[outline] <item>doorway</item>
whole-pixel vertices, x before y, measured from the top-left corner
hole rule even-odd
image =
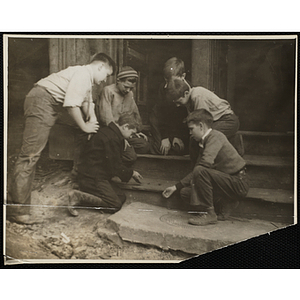
[[[227,44],[227,98],[232,105],[234,110],[239,117],[241,125],[239,129],[249,131],[284,132],[294,131],[295,105],[295,41],[291,40],[234,40],[222,42]]]

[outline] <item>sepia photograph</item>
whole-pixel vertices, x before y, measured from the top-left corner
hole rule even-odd
[[[298,38],[297,34],[247,35],[130,34],[77,34],[37,34],[3,34],[4,124],[4,185],[3,200],[4,264],[9,265],[28,263],[107,263],[151,262],[176,263],[297,224],[297,162],[296,136]]]

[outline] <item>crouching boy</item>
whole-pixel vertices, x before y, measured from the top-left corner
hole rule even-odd
[[[244,149],[241,135],[237,134],[240,125],[239,120],[231,108],[229,102],[224,99],[219,98],[216,94],[200,86],[192,88],[185,80],[176,78],[170,81],[168,90],[167,97],[174,102],[176,106],[185,106],[189,114],[196,109],[206,109],[213,115],[213,121],[212,128],[223,133],[237,150],[240,155],[244,156]],[[195,145],[191,143],[190,147]]]
[[[131,135],[135,133],[139,124],[137,114],[122,114],[116,123],[112,122],[107,126],[100,128],[98,132],[89,140],[82,154],[80,162],[78,166],[78,183],[81,191],[74,190],[69,193],[69,211],[73,216],[77,216],[78,212],[74,208],[74,206],[81,205],[97,207],[109,211],[114,212],[118,211],[126,200],[126,196],[111,179],[116,176],[120,178],[123,182],[127,182],[132,178],[140,184],[142,177],[138,172],[126,167],[122,161],[122,156],[125,146],[125,140],[129,139]]]
[[[223,220],[227,218],[232,210],[238,205],[238,198],[247,196],[249,188],[248,181],[246,177],[245,166],[245,162],[232,145],[228,141],[224,134],[211,128],[213,123],[213,118],[210,112],[204,109],[199,109],[192,112],[187,118],[187,123],[191,137],[198,143],[199,151],[191,152],[191,159],[194,167],[192,172],[175,185],[164,190],[163,195],[167,199],[176,191],[180,191],[181,198],[188,201],[194,211],[200,213],[189,219],[189,223],[193,225],[204,225],[216,223],[218,219]],[[219,199],[222,204],[218,218],[215,209],[215,204]],[[194,154],[199,152],[198,156]]]

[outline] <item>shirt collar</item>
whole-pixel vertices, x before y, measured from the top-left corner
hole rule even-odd
[[[204,140],[207,135],[211,132],[212,128],[210,128],[210,130],[209,128],[203,136],[200,142],[199,141],[199,145],[202,149],[204,146]]]

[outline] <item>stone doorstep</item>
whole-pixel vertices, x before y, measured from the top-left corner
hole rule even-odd
[[[294,204],[294,193],[292,190],[272,189],[250,188],[247,198],[252,198],[261,199],[268,202],[280,203],[289,204]],[[128,183],[121,183],[118,179],[118,183],[121,188],[127,190],[145,191],[149,192],[162,193],[164,189],[177,183],[177,181],[165,180],[161,179],[145,178],[145,176],[141,184],[136,183],[132,178]]]
[[[135,202],[124,207],[118,212],[107,219],[108,223],[114,228],[122,240],[131,242],[151,245],[156,246],[164,250],[177,250],[193,254],[201,254],[221,248],[225,246],[246,240],[253,237],[273,231],[286,226],[283,224],[276,224],[276,226],[270,222],[258,220],[247,220],[243,221],[239,220],[221,221],[215,224],[204,226],[195,226],[188,224],[188,218],[192,216],[192,213],[178,211],[139,202]]]
[[[253,155],[244,155],[243,157],[246,162],[246,165],[250,166],[269,167],[293,167],[294,165],[294,158],[292,157],[281,157],[273,156]],[[185,161],[189,162],[191,160],[190,159],[189,155],[181,156],[171,156],[173,155],[165,156],[161,155],[143,154],[138,154],[137,157],[139,158],[156,160],[161,161],[159,160],[176,161]]]

